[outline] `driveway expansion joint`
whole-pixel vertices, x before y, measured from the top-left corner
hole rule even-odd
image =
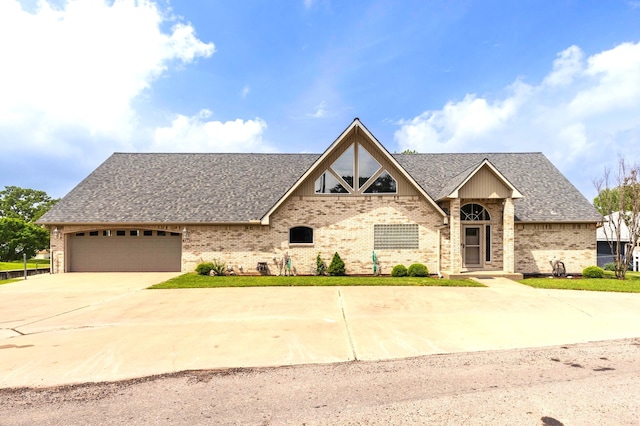
[[[355,348],[349,325],[345,313],[343,299],[340,288],[338,288],[338,296],[340,307],[346,330],[347,335],[351,349],[354,361],[358,361],[358,357]]]

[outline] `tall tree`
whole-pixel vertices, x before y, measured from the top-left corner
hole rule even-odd
[[[629,264],[632,260],[640,235],[640,166],[629,164],[621,157],[618,162],[618,170],[612,183],[609,169],[605,169],[604,176],[593,182],[599,194],[594,200],[594,205],[605,218],[603,225],[603,231],[613,255],[616,266],[616,278],[625,279]],[[629,242],[624,241],[625,227],[628,232]]]
[[[26,254],[27,258],[33,258],[37,251],[49,247],[49,232],[45,229],[19,218],[6,218],[0,218],[0,261],[8,262],[21,259]]]
[[[16,186],[5,186],[4,190],[0,191],[0,217],[21,219],[27,222],[34,222],[53,206],[59,199],[52,199],[46,192],[38,190],[21,188]]]

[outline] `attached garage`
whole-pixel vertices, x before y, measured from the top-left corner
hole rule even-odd
[[[72,272],[179,272],[181,268],[181,251],[182,241],[180,234],[165,231],[129,229],[107,230],[77,232],[68,236],[69,256],[68,270]]]

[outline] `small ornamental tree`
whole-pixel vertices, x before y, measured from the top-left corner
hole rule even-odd
[[[325,275],[327,269],[326,264],[322,259],[320,254],[319,252],[316,258],[316,275]]]
[[[329,266],[328,271],[329,275],[334,276],[341,276],[346,275],[345,270],[345,265],[343,261],[337,252],[333,256],[332,260]]]
[[[594,200],[594,206],[605,218],[602,229],[610,248],[615,264],[615,271],[617,279],[625,279],[628,267],[633,257],[633,253],[640,239],[640,166],[636,164],[630,165],[621,157],[618,162],[618,169],[612,183],[609,169],[605,169],[604,177],[593,182],[599,194]]]

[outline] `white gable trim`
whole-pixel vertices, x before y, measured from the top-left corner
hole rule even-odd
[[[410,182],[421,195],[444,217],[448,216],[438,205],[405,170],[386,149],[368,130],[360,121],[357,117],[353,121],[329,147],[325,151],[315,162],[296,182],[269,210],[261,219],[261,225],[269,225],[270,216],[285,202],[320,165],[352,132],[363,132],[370,140],[400,172],[405,179]]]

